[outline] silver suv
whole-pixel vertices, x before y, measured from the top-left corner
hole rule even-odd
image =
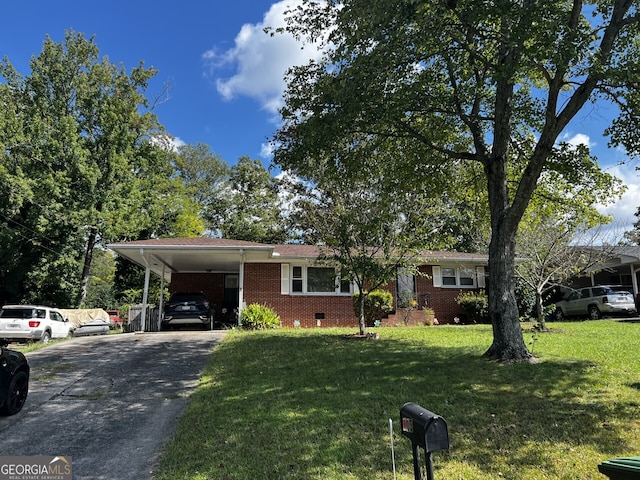
[[[61,313],[58,309],[44,306],[28,305],[5,305],[0,311],[0,339],[5,339],[10,342],[15,341],[21,342],[36,341],[47,343],[53,338],[67,338],[72,332],[72,328],[70,323]]]
[[[628,315],[637,313],[633,295],[621,287],[607,286],[594,286],[572,291],[569,295],[562,300],[556,303],[555,317],[558,321],[570,316],[586,316],[591,319],[601,319],[603,314],[613,315],[614,314],[624,314]]]

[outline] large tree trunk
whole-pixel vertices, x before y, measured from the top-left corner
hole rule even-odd
[[[80,305],[84,305],[87,297],[87,293],[90,274],[90,270],[92,262],[94,249],[95,247],[97,235],[97,230],[93,227],[90,232],[87,240],[87,244],[85,252],[85,257],[82,271],[81,286],[81,292]]]
[[[539,326],[540,330],[546,330],[546,320],[544,312],[543,297],[543,292],[536,289],[536,316]]]
[[[525,190],[518,189],[512,200],[509,190],[508,174],[509,154],[512,128],[514,85],[508,66],[518,59],[519,51],[505,42],[501,47],[500,58],[505,67],[505,76],[497,81],[496,90],[495,122],[493,144],[490,152],[484,151],[485,156],[484,167],[487,180],[488,196],[491,219],[491,239],[489,247],[489,285],[488,289],[489,311],[493,329],[493,343],[484,355],[499,361],[509,361],[526,360],[533,357],[525,345],[519,321],[519,314],[515,294],[515,250],[518,225],[533,191],[539,170],[526,168],[520,186],[525,185]],[[502,27],[505,32],[510,28],[507,22]]]
[[[489,249],[489,286],[488,291],[489,309],[493,330],[493,343],[484,355],[496,360],[503,361],[528,360],[533,357],[525,346],[519,319],[519,315],[514,291],[515,235],[496,229],[492,233],[492,238]]]
[[[360,294],[358,298],[359,316],[359,334],[363,336],[367,334],[366,324],[365,309],[365,305],[366,295],[363,289],[361,289]]]

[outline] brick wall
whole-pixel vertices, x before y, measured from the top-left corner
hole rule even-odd
[[[281,295],[280,264],[247,263],[244,270],[244,299],[247,305],[254,303],[266,304],[280,315],[284,327],[293,327],[298,322],[302,328],[335,326],[357,327],[358,321],[353,311],[352,297],[339,295],[324,296],[320,295]],[[462,289],[454,288],[433,288],[431,265],[421,268],[429,277],[416,276],[419,305],[432,308],[439,323],[453,323],[456,316],[464,321],[464,316],[455,299]],[[218,306],[222,305],[224,290],[224,274],[217,273],[207,274],[179,273],[172,276],[171,291],[201,291],[208,295],[211,301]],[[405,315],[400,309],[383,321],[383,325],[404,325]],[[412,319],[410,324],[420,324],[424,314],[421,310],[410,314]],[[395,282],[386,287],[395,295]]]
[[[470,290],[475,291],[480,289],[445,288],[433,286],[433,277],[432,266],[426,265],[420,267],[420,271],[426,275],[422,276],[416,276],[416,286],[419,309],[411,312],[396,308],[395,312],[389,315],[389,318],[385,319],[381,324],[391,326],[396,325],[400,326],[405,324],[412,325],[424,324],[424,313],[421,309],[427,307],[434,310],[434,316],[437,320],[439,324],[451,324],[456,323],[455,319],[462,323],[465,323],[465,314],[455,300],[459,294]],[[386,287],[397,298],[395,282]]]
[[[203,292],[209,299],[211,303],[215,306],[216,314],[219,314],[222,306],[224,295],[224,274],[220,273],[173,273],[170,288],[170,292]]]
[[[280,264],[245,264],[244,289],[245,304],[260,303],[267,305],[280,315],[283,326],[293,327],[298,320],[300,327],[335,326],[357,326],[358,322],[353,311],[351,296],[297,295],[282,295],[280,278],[281,272]]]
[[[428,277],[417,277],[418,287],[418,295],[423,294],[426,299],[426,305],[434,310],[435,316],[440,324],[453,323],[455,318],[464,319],[464,313],[455,300],[458,295],[462,292],[468,291],[471,289],[449,288],[433,287],[432,274],[432,266],[424,266],[420,269],[428,275]]]

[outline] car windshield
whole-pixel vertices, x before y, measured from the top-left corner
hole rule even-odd
[[[201,294],[193,294],[182,293],[178,294],[174,294],[170,299],[170,302],[174,303],[175,302],[185,302],[202,303],[206,303],[206,298]]]
[[[9,309],[0,309],[0,318],[10,318],[29,319],[35,317],[34,313],[34,309],[30,308],[13,308]]]

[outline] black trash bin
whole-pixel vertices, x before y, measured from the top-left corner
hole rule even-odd
[[[598,465],[599,471],[610,478],[612,480],[640,480],[640,456],[631,457],[617,458],[605,461]]]

